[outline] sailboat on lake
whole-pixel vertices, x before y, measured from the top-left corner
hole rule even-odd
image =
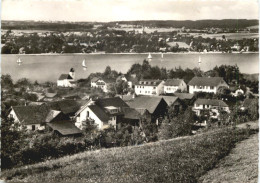
[[[87,68],[85,58],[82,62],[82,66],[83,68]]]
[[[20,65],[22,64],[22,62],[20,58],[17,59],[17,64]]]
[[[148,61],[151,61],[152,59],[152,57],[150,53],[149,54],[147,58],[148,58]]]
[[[199,61],[198,62],[200,68],[201,61],[201,57],[199,55]]]

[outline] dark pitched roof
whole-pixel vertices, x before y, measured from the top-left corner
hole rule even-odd
[[[248,107],[253,103],[251,102],[258,101],[258,99],[253,99],[255,98],[251,99],[245,99],[243,103],[243,107],[249,108]]]
[[[175,103],[178,99],[178,97],[172,96],[161,96],[161,98],[163,98],[166,102],[168,105],[169,106],[170,106]]]
[[[189,85],[198,86],[217,86],[219,84],[224,82],[225,84],[225,82],[222,77],[193,77],[191,81],[187,84]]]
[[[109,120],[109,116],[105,113],[105,111],[100,108],[100,107],[96,105],[87,106],[90,108],[90,109],[101,121],[106,122]]]
[[[122,99],[118,97],[113,97],[115,98],[108,98],[100,99],[96,100],[96,105],[97,105],[103,108],[110,106],[119,107],[129,107]]]
[[[76,84],[78,82],[76,81],[68,81],[72,84]]]
[[[133,96],[131,95],[118,95],[120,94],[116,95],[116,97],[120,97],[123,101],[126,101],[133,100]]]
[[[179,86],[183,80],[181,79],[168,79],[167,81],[166,79],[165,86]]]
[[[103,78],[102,80],[106,83],[115,83],[116,81],[116,79],[112,78]]]
[[[32,106],[13,106],[12,108],[17,116],[17,117],[22,124],[26,125],[35,124],[39,124],[45,122],[46,116],[47,116],[49,112],[49,108],[44,104],[40,105]]]
[[[122,110],[124,114],[124,118],[129,119],[138,119],[136,120],[140,119],[141,115],[138,111],[133,108],[128,108],[130,107],[126,108],[122,108]]]
[[[50,110],[45,119],[46,122],[50,122],[55,118],[61,113],[61,111],[51,110]]]
[[[91,80],[91,82],[96,82],[100,79],[97,77],[93,77]]]
[[[52,128],[52,129],[57,131],[62,135],[69,135],[78,134],[82,133],[81,130],[78,129],[73,123],[74,122],[68,121],[56,121],[58,122],[47,123],[48,126]]]
[[[51,108],[49,109],[56,110],[63,112],[65,114],[75,114],[80,108],[80,107],[86,103],[86,101],[82,100],[63,100],[59,101],[55,101],[47,103],[47,105]]]
[[[195,101],[195,104],[204,105],[221,106],[219,107],[228,107],[228,106],[224,101],[215,99],[198,99]]]
[[[147,86],[157,86],[163,81],[161,80],[157,80],[147,79],[143,79],[139,81],[140,82],[135,85],[141,85],[144,86],[142,85]]]
[[[194,94],[186,93],[174,93],[174,95],[178,97],[182,100],[188,99],[189,100],[193,98],[194,96]]]
[[[47,93],[49,92],[45,93],[45,96],[48,98],[52,98],[56,96],[58,94],[56,93]]]
[[[68,74],[61,74],[58,80],[70,79],[74,79]]]
[[[139,96],[141,97],[136,97],[133,101],[129,101],[128,104],[131,108],[140,109],[146,109],[152,114],[154,112],[158,105],[161,101],[161,100],[165,100],[161,97],[155,97],[143,96]]]

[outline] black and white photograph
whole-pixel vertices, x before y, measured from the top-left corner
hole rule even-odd
[[[138,183],[258,183],[259,131],[259,0],[253,0],[63,0],[2,0],[1,7],[1,147],[0,155],[1,163],[0,182],[34,182]]]

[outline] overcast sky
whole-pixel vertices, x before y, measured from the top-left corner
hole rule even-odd
[[[187,20],[210,19],[258,19],[258,0],[67,0],[63,1],[59,0],[2,0],[1,20],[47,20],[82,21],[103,21],[136,20]]]

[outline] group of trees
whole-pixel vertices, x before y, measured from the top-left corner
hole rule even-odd
[[[166,51],[172,52],[195,51],[200,52],[204,50],[213,51],[218,51],[231,52],[232,48],[235,44],[239,44],[239,50],[236,51],[246,50],[246,47],[249,46],[249,51],[258,51],[258,39],[249,39],[245,38],[240,40],[236,40],[232,39],[226,40],[223,34],[223,39],[196,37],[192,35],[186,34],[185,35],[179,34],[175,31],[164,33],[160,33],[156,31],[152,33],[136,34],[132,31],[128,32],[121,30],[115,30],[102,27],[97,29],[87,29],[82,31],[80,35],[71,33],[72,34],[66,34],[60,31],[48,33],[45,37],[40,36],[36,33],[32,33],[28,35],[16,36],[12,35],[11,29],[2,36],[1,43],[3,44],[2,51],[3,54],[11,54],[24,53],[28,54],[39,53],[88,53],[96,51],[104,51],[108,53],[137,52],[137,53],[148,52],[161,52],[160,48],[166,48]],[[166,41],[169,37],[170,41],[184,42],[191,47],[189,48],[182,48],[177,45],[172,47],[168,45]]]
[[[1,77],[1,91],[2,89],[1,96],[2,112],[6,112],[11,106],[22,105],[23,105],[27,102],[25,101],[37,101],[38,98],[36,94],[31,93],[27,92],[28,87],[29,88],[33,88],[36,84],[37,86],[37,82],[33,84],[27,79],[26,78],[22,78],[18,80],[14,83],[10,75],[8,74],[3,74]]]
[[[196,116],[194,112],[192,111],[191,106],[184,111],[180,111],[180,113],[176,115],[176,113],[173,108],[169,108],[168,114],[168,118],[165,118],[162,123],[159,129],[158,136],[160,140],[173,138],[181,136],[190,135],[192,134],[192,129],[193,125],[196,120]]]

